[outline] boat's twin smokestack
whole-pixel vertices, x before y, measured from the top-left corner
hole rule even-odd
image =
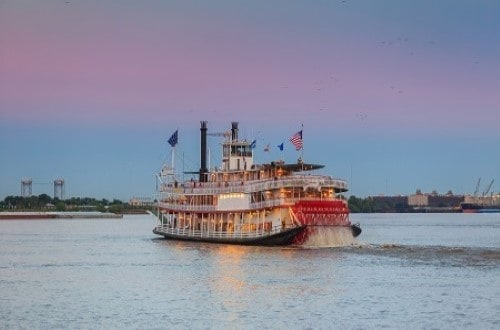
[[[237,141],[238,139],[238,122],[232,122],[232,126],[231,131],[232,141]]]
[[[201,121],[200,135],[201,139],[200,143],[201,149],[200,160],[199,181],[201,182],[205,182],[206,180],[206,175],[208,171],[207,166],[207,158],[206,160],[207,152],[207,121]]]
[[[200,142],[201,150],[200,159],[199,182],[207,182],[207,175],[208,171],[207,166],[207,121],[201,121],[200,134]],[[238,141],[238,122],[232,122],[231,135],[232,141]]]

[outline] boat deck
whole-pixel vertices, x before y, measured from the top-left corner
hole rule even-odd
[[[195,230],[188,228],[178,228],[165,225],[159,225],[154,228],[153,233],[164,236],[166,239],[170,239],[192,241],[232,244],[245,245],[266,245],[271,246],[291,244],[296,236],[304,230],[306,226],[299,226],[287,227],[277,226],[273,227],[269,230],[247,231],[237,231],[233,232],[229,231],[209,231]]]

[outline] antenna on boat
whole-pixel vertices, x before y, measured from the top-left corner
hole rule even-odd
[[[171,148],[171,168],[173,173],[175,173],[174,168],[174,161],[175,153],[174,149],[175,151],[175,146]]]
[[[302,122],[301,125],[301,137],[302,141],[301,154],[301,166],[303,172],[304,170],[304,145],[303,132],[304,126]]]

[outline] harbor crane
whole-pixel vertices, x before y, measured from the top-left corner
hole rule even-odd
[[[483,193],[483,197],[487,195],[489,193],[494,182],[494,178],[490,183],[487,188]]]
[[[475,190],[473,196],[476,197],[477,197],[477,195],[479,190],[481,179],[480,177],[477,182]]]

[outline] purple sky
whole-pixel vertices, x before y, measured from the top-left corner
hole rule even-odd
[[[30,177],[34,179],[33,194],[54,193],[50,182],[59,177],[66,179],[66,195],[128,199],[133,196],[150,196],[154,190],[153,174],[169,154],[167,139],[178,127],[180,142],[176,152],[190,159],[189,169],[197,170],[199,120],[208,120],[210,131],[223,131],[230,127],[230,121],[238,120],[245,137],[258,140],[257,160],[267,161],[278,157],[293,162],[298,156],[289,143],[284,152],[263,153],[262,148],[268,143],[275,145],[285,141],[304,124],[304,153],[307,161],[326,164],[326,173],[352,181],[352,193],[359,196],[410,193],[416,190],[465,193],[472,192],[479,177],[486,181],[498,178],[500,171],[500,1],[447,0],[433,1],[151,1],[110,0],[106,1],[36,1],[2,0],[0,5],[0,198],[20,194],[20,178]],[[216,166],[217,140],[210,140]]]

